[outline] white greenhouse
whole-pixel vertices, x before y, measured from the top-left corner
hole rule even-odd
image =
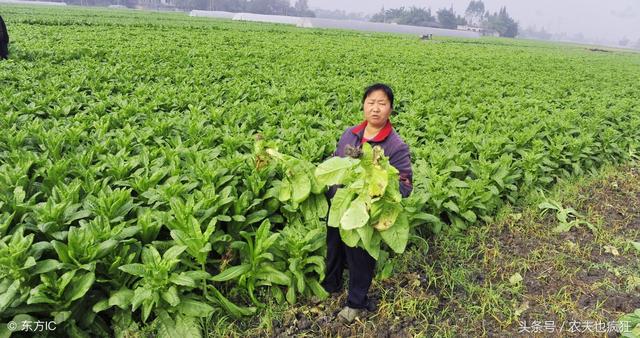
[[[215,18],[232,19],[237,13],[228,12],[222,11],[212,11],[196,10],[192,10],[189,15],[189,16],[194,17],[208,17]]]
[[[420,35],[447,36],[457,37],[476,38],[481,36],[480,32],[436,28],[371,22],[351,20],[344,20],[313,18],[305,18],[290,16],[267,15],[248,13],[234,13],[218,11],[209,11],[193,10],[189,16],[193,16],[219,18],[230,19],[237,21],[245,21],[262,22],[294,25],[301,28],[327,28],[353,30],[359,31],[380,32]]]
[[[273,23],[294,25],[298,24],[301,18],[292,16],[267,15],[248,13],[236,13],[232,20],[241,21],[264,22]]]
[[[448,36],[473,38],[482,36],[479,32],[454,30],[428,27],[403,25],[349,20],[323,19],[321,18],[301,18],[296,26],[306,28],[330,28],[354,30],[361,31],[380,32],[397,33],[419,35]]]
[[[67,4],[63,2],[59,2],[39,1],[32,1],[12,0],[0,0],[0,4],[15,4],[36,5],[57,6],[66,6]]]

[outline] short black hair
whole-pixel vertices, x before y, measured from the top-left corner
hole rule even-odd
[[[362,99],[362,103],[363,105],[366,99],[371,93],[375,91],[382,90],[385,94],[390,102],[390,105],[393,110],[394,100],[394,96],[393,91],[388,85],[381,83],[375,83],[366,88]]]

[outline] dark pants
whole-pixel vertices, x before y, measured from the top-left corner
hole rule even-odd
[[[349,285],[347,302],[347,306],[359,309],[366,308],[368,301],[367,294],[373,278],[375,270],[375,259],[368,254],[364,249],[358,247],[352,248],[345,245],[342,240],[338,229],[333,227],[327,227],[327,246],[326,275],[322,285],[329,292],[338,292],[342,287],[342,275],[344,267],[348,267],[349,273]]]

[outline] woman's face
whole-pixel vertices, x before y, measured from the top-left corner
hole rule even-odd
[[[370,93],[365,99],[363,107],[366,121],[371,125],[375,127],[383,127],[386,123],[392,111],[392,108],[389,100],[384,91],[380,90],[377,90]]]

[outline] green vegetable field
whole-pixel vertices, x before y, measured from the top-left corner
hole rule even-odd
[[[392,276],[395,251],[420,244],[434,235],[447,239],[494,220],[502,206],[517,203],[533,191],[547,192],[559,181],[594,173],[607,165],[627,163],[640,157],[640,54],[621,51],[599,52],[580,46],[494,38],[421,40],[413,36],[297,28],[287,26],[193,18],[180,14],[98,9],[31,7],[0,5],[0,11],[11,33],[10,60],[0,62],[0,323],[54,321],[59,335],[78,337],[121,337],[145,327],[164,337],[191,337],[209,333],[227,321],[248,322],[265,315],[273,304],[294,305],[313,298],[324,299],[328,296],[319,284],[324,276],[324,237],[329,209],[321,187],[306,176],[331,155],[343,130],[362,121],[361,97],[364,87],[375,82],[389,83],[397,93],[393,126],[411,148],[415,188],[398,219],[410,226],[400,245],[376,234],[379,276]],[[280,159],[264,158],[266,145],[277,152]],[[9,336],[11,331],[1,326],[0,337]]]

